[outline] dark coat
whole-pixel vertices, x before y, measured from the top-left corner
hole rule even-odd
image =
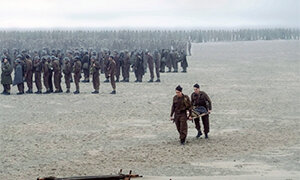
[[[13,69],[9,62],[8,62],[2,65],[1,81],[1,84],[12,84],[12,78],[11,74]]]
[[[13,84],[14,85],[20,84],[24,82],[23,69],[23,68],[21,64],[17,64],[15,68],[15,74]]]

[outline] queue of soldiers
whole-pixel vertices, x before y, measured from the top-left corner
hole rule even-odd
[[[18,86],[18,95],[26,93],[30,94],[33,93],[33,81],[37,89],[36,94],[63,93],[61,80],[64,74],[66,89],[65,93],[70,93],[71,82],[75,82],[75,89],[74,94],[79,94],[80,90],[79,83],[81,78],[83,78],[82,82],[87,83],[93,81],[94,94],[98,94],[100,85],[100,73],[105,74],[105,83],[110,82],[112,87],[112,94],[116,94],[116,82],[130,82],[130,71],[134,71],[136,82],[142,82],[145,74],[149,69],[150,75],[149,83],[156,82],[160,83],[160,73],[171,72],[175,73],[179,71],[178,64],[180,63],[182,68],[182,72],[187,72],[188,65],[185,50],[168,49],[156,50],[152,52],[148,50],[135,50],[130,52],[126,50],[118,52],[117,50],[112,51],[104,49],[97,53],[96,51],[79,49],[63,51],[54,49],[50,51],[46,47],[41,50],[31,52],[27,50],[19,51],[15,49],[12,56],[7,49],[3,49],[1,72],[1,83],[4,89],[2,94],[6,95],[10,95],[11,84]],[[26,83],[28,90],[25,92],[24,82]],[[14,79],[12,79],[12,73],[14,70]],[[43,85],[46,90],[42,93]]]

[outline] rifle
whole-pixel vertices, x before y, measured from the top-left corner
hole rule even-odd
[[[144,177],[137,174],[130,174],[133,172],[130,170],[129,174],[122,174],[122,168],[119,173],[116,175],[110,175],[92,176],[80,176],[60,178],[52,177],[37,178],[37,180],[130,180],[132,178]]]

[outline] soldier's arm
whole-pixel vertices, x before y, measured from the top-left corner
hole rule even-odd
[[[208,95],[204,92],[204,96],[205,100],[207,103],[208,109],[211,110],[212,110],[212,104],[210,99]]]

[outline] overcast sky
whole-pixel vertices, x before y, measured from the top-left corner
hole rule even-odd
[[[80,27],[85,28],[93,27],[112,28],[210,28],[228,28],[251,27],[300,27],[300,0],[149,0],[147,1],[143,0],[0,0],[0,28],[76,28]]]

